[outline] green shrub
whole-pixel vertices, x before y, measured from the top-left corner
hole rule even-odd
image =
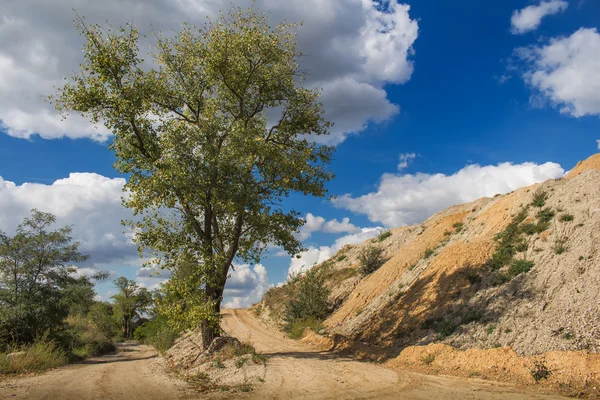
[[[538,189],[534,194],[532,205],[535,207],[542,208],[545,204],[546,199],[547,201],[548,196],[546,192],[540,189]]]
[[[12,348],[10,352],[16,353],[21,352],[23,353],[7,357],[8,353],[0,353],[0,374],[26,373],[43,371],[49,369],[59,367],[68,363],[68,358],[66,352],[58,347],[56,343],[45,338],[37,339],[33,344]]]
[[[290,288],[289,299],[286,305],[283,318],[286,323],[286,329],[289,333],[292,330],[297,329],[298,325],[304,323],[301,321],[321,321],[330,313],[331,307],[329,300],[330,289],[325,284],[325,274],[319,269],[312,269],[308,271]]]
[[[515,254],[526,249],[526,243],[521,234],[522,230],[520,224],[524,221],[527,216],[527,208],[523,208],[518,214],[514,216],[511,222],[505,229],[505,230],[495,235],[495,240],[498,244],[497,248],[490,259],[486,263],[488,267],[495,271],[511,263]]]
[[[434,253],[435,252],[434,249],[429,248],[427,249],[426,249],[424,254],[423,257],[424,258],[426,259],[432,256]]]
[[[556,213],[549,208],[546,208],[541,210],[537,213],[537,217],[540,223],[548,223],[552,220]]]
[[[508,270],[507,276],[510,280],[522,273],[527,273],[534,267],[534,263],[535,262],[523,259],[518,260],[513,260],[510,265],[509,272]]]
[[[378,233],[377,238],[377,239],[379,242],[383,242],[384,241],[392,235],[391,231],[387,230],[382,230]]]
[[[338,257],[337,261],[340,262],[346,259],[347,257],[346,255],[342,255]]]
[[[373,246],[366,246],[360,253],[358,257],[360,262],[359,271],[363,276],[368,275],[372,273],[378,269],[384,262],[382,255],[383,250],[377,247]]]
[[[566,237],[561,237],[563,238],[556,238],[555,241],[553,248],[554,252],[558,255],[559,255],[567,251],[566,243],[567,239]]]
[[[462,222],[457,222],[452,225],[455,229],[455,233],[457,233],[461,232],[464,226],[464,223]]]
[[[173,346],[174,341],[179,335],[179,333],[171,327],[166,317],[159,315],[136,328],[134,332],[134,339],[154,347],[161,353],[163,353]]]
[[[562,214],[559,218],[560,221],[563,222],[569,222],[574,220],[574,216],[571,214]]]

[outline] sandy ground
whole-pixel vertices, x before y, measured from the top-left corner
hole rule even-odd
[[[250,310],[227,310],[224,314],[223,327],[231,335],[253,344],[257,350],[268,356],[267,370],[264,383],[256,385],[252,392],[200,394],[192,390],[183,382],[165,371],[164,366],[150,347],[141,345],[121,345],[117,354],[100,357],[38,375],[0,379],[0,399],[61,399],[65,400],[94,399],[161,399],[165,400],[186,399],[331,399],[453,399],[559,399],[563,397],[538,393],[504,384],[437,376],[431,376],[388,369],[376,364],[358,362],[333,356],[310,346],[287,338],[279,332],[271,329],[255,318]]]

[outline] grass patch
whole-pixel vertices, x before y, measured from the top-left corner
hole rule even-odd
[[[555,241],[553,248],[554,252],[558,255],[559,255],[567,251],[567,247],[566,244],[567,240],[566,236],[561,238],[556,238]]]
[[[492,325],[491,325],[486,329],[486,333],[489,335],[493,333],[496,329],[496,326]]]
[[[572,340],[576,337],[575,336],[574,334],[570,332],[567,332],[562,335],[563,339],[568,340]]]
[[[435,250],[430,248],[427,248],[424,253],[423,258],[426,259],[432,256],[435,252]]]
[[[548,196],[547,192],[544,191],[540,189],[538,189],[534,194],[532,205],[535,207],[542,208],[545,204],[546,199],[547,201]]]
[[[65,351],[59,348],[56,343],[45,338],[42,338],[32,344],[11,349],[11,355],[8,353],[0,353],[0,374],[15,374],[44,371],[53,368],[59,367],[68,363],[69,359]]]
[[[387,230],[382,230],[378,233],[377,238],[377,239],[379,242],[383,242],[384,241],[392,235],[391,231]]]
[[[538,212],[536,216],[541,223],[548,223],[553,219],[556,214],[556,213],[549,208],[544,208]]]
[[[520,274],[529,272],[534,266],[534,262],[529,260],[522,259],[518,260],[513,260],[510,265],[510,267],[507,273],[507,277],[511,280]]]
[[[429,354],[425,356],[421,359],[421,360],[423,364],[428,365],[432,364],[435,360],[435,358],[436,358],[434,354]]]
[[[518,214],[514,216],[511,222],[504,231],[495,235],[495,240],[498,244],[497,248],[490,259],[486,263],[488,267],[495,271],[511,263],[515,254],[526,244],[521,234],[520,224],[524,221],[527,216],[527,209],[523,208]]]
[[[452,225],[455,230],[455,233],[459,233],[463,230],[464,226],[464,223],[462,222],[457,222]]]
[[[346,255],[340,255],[337,259],[338,262],[344,261],[347,257]]]
[[[303,319],[298,319],[289,324],[286,330],[290,338],[295,339],[299,339],[303,337],[305,329],[309,328],[315,332],[319,332],[323,328],[322,321],[318,319],[314,318],[307,318]]]
[[[574,220],[574,216],[571,214],[563,214],[559,217],[559,221],[564,222],[570,222]]]

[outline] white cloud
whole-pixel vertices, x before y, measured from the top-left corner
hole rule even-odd
[[[409,163],[416,158],[416,154],[414,153],[405,153],[399,155],[399,162],[397,166],[397,167],[399,171],[408,167]]]
[[[548,1],[543,1],[538,5],[529,6],[520,10],[515,10],[512,15],[511,20],[511,32],[514,34],[522,34],[537,29],[541,23],[541,20],[546,16],[556,14],[565,11],[568,6],[568,2],[561,0],[552,0]]]
[[[71,173],[68,178],[60,179],[49,185],[37,183],[25,183],[17,185],[0,177],[0,227],[11,234],[24,217],[29,216],[32,208],[51,213],[57,217],[57,226],[73,225],[73,238],[81,242],[80,251],[91,256],[85,266],[115,262],[133,261],[138,258],[136,247],[131,240],[131,234],[122,234],[124,228],[119,221],[130,218],[130,212],[121,205],[122,189],[126,181],[121,178],[109,178],[93,173]]]
[[[350,223],[349,218],[343,218],[341,222],[336,219],[328,220],[319,216],[315,216],[311,213],[307,213],[305,219],[305,224],[299,229],[298,238],[301,242],[307,239],[313,234],[311,233],[320,231],[328,233],[354,233],[359,231],[361,229]]]
[[[83,0],[20,0],[4,4],[0,21],[0,105],[0,127],[12,136],[26,138],[37,132],[44,138],[70,137],[74,138],[87,137],[100,141],[108,140],[110,134],[103,127],[95,128],[81,118],[72,115],[63,122],[50,105],[45,103],[41,97],[54,93],[53,87],[62,85],[63,78],[77,71],[82,58],[81,50],[82,42],[72,25],[73,7],[91,23],[108,21],[114,26],[132,22],[147,34],[151,23],[155,29],[168,33],[179,28],[181,22],[204,23],[206,15],[215,16],[224,3],[217,0],[155,0],[144,2],[137,0],[106,0],[100,3]],[[309,72],[306,83],[310,87],[322,87],[326,116],[335,124],[328,142],[334,144],[342,142],[348,134],[361,131],[371,122],[383,122],[398,113],[399,106],[390,102],[384,89],[386,84],[407,82],[410,78],[414,68],[412,61],[413,45],[418,36],[418,23],[409,16],[410,7],[393,0],[288,0],[256,0],[255,8],[270,11],[273,23],[285,19],[291,22],[304,21],[304,26],[299,29],[298,43],[305,56],[300,59],[301,69]],[[150,51],[149,38],[140,45],[142,52]],[[235,5],[243,7],[251,5],[251,0],[238,0]]]
[[[559,164],[549,162],[541,165],[529,162],[521,164],[503,163],[496,166],[469,165],[452,175],[419,173],[415,174],[398,174],[386,173],[381,178],[377,191],[356,197],[347,194],[332,201],[336,207],[347,209],[355,213],[366,214],[372,222],[381,222],[389,227],[397,227],[403,225],[419,223],[434,213],[453,205],[475,200],[481,197],[506,193],[519,188],[549,179],[563,177],[564,171]]]
[[[268,274],[266,268],[261,264],[257,264],[252,268],[247,264],[242,264],[235,267],[226,283],[224,296],[231,299],[222,306],[225,308],[246,308],[259,301],[263,296],[269,287],[268,280]]]
[[[526,70],[523,76],[527,84],[538,92],[532,97],[540,96],[559,108],[560,112],[576,117],[600,114],[600,58],[600,35],[595,28],[581,28],[570,36],[551,39],[550,44],[516,49],[516,55],[526,63]]]
[[[600,139],[598,140],[597,141],[598,148],[600,151]]]
[[[372,227],[368,228],[360,228],[358,233],[343,236],[337,239],[332,246],[309,247],[307,251],[301,253],[299,258],[295,257],[291,258],[290,266],[288,270],[288,275],[290,275],[308,270],[317,264],[324,262],[332,256],[344,246],[348,244],[356,244],[361,243],[368,239],[375,237],[383,228],[379,227]]]

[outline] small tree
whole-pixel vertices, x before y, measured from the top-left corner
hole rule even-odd
[[[366,246],[360,253],[358,258],[360,262],[359,268],[359,272],[363,275],[368,275],[372,273],[378,269],[384,262],[382,255],[383,250],[377,247],[373,246]]]
[[[132,319],[141,317],[141,313],[152,303],[152,294],[145,288],[139,286],[136,282],[125,277],[120,277],[113,281],[120,293],[113,296],[114,302],[114,315],[116,319],[120,324],[122,333],[125,338],[131,338],[133,334],[132,325]]]
[[[158,35],[153,65],[143,64],[138,47],[138,31],[133,27],[117,30],[86,24],[81,18],[76,27],[86,40],[82,70],[51,99],[60,112],[77,111],[95,122],[103,122],[115,135],[111,148],[116,152],[116,169],[130,177],[125,189],[129,195],[123,202],[141,219],[129,224],[136,232],[135,239],[140,249],[151,249],[155,260],[161,267],[174,269],[183,264],[195,265],[188,282],[178,281],[181,296],[193,295],[205,299],[186,308],[189,325],[201,326],[205,347],[219,334],[219,315],[225,284],[234,261],[259,262],[268,242],[280,246],[293,255],[303,249],[294,234],[303,223],[298,212],[282,205],[282,200],[294,192],[321,197],[327,193],[323,185],[334,176],[327,168],[334,147],[316,144],[310,137],[328,134],[329,123],[324,120],[319,91],[304,88],[298,64],[294,26],[285,24],[269,27],[266,16],[250,10],[233,9],[229,14],[198,28],[187,24],[171,39]]]
[[[302,320],[312,318],[319,320],[324,319],[330,311],[330,304],[328,300],[331,291],[325,284],[325,276],[321,269],[314,268],[301,275],[297,276],[293,283],[289,283],[290,289],[289,299],[285,311],[284,319],[289,325],[297,320]]]
[[[33,209],[30,217],[25,219],[17,228],[15,236],[10,236],[0,230],[0,345],[8,343],[28,343],[45,333],[54,334],[64,325],[64,320],[70,310],[79,305],[82,310],[93,303],[93,284],[88,277],[77,278],[73,274],[75,270],[71,263],[82,261],[88,258],[78,252],[79,242],[73,242],[71,235],[72,228],[68,226],[54,230],[50,230],[56,219],[54,215]]]

